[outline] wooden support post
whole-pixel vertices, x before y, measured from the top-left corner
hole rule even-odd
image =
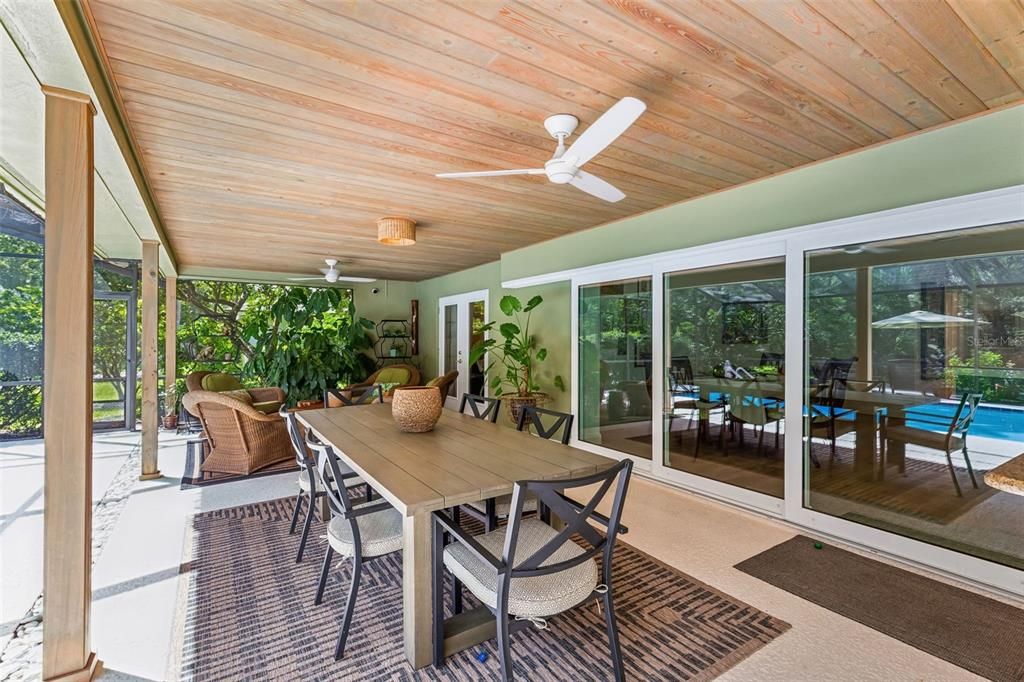
[[[158,359],[157,351],[158,305],[158,267],[159,241],[142,240],[142,336],[141,340],[142,356],[142,468],[140,480],[148,480],[161,477],[158,467]]]
[[[855,378],[866,381],[873,379],[872,336],[873,331],[872,322],[872,267],[858,267],[856,273],[856,300],[855,304],[857,360]]]
[[[176,277],[166,277],[165,282],[165,391],[176,389],[176,340],[177,318]]]
[[[45,100],[45,176],[46,198],[44,309],[44,561],[43,680],[52,681],[91,680],[102,667],[91,649],[89,632],[91,597],[92,533],[92,429],[94,201],[93,118],[96,113],[88,95],[43,85]]]

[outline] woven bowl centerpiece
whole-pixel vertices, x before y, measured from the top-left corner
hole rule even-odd
[[[395,389],[392,399],[392,415],[401,431],[418,433],[432,430],[442,414],[443,401],[439,389],[435,386],[416,386]]]

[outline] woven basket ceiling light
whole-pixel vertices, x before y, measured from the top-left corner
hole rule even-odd
[[[408,218],[396,217],[384,217],[377,220],[378,232],[378,242],[389,245],[412,245],[416,243],[416,221]]]

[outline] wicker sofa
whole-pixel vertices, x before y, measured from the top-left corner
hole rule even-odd
[[[293,458],[294,454],[284,420],[277,414],[265,414],[242,400],[227,394],[201,390],[189,391],[183,398],[185,408],[200,419],[211,449],[202,466],[202,471],[247,475],[277,462]]]

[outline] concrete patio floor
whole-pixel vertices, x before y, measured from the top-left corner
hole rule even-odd
[[[623,521],[631,527],[628,543],[687,573],[792,624],[792,629],[723,675],[722,680],[960,680],[981,679],[964,670],[733,569],[734,564],[794,536],[794,530],[778,522],[637,477],[632,486]],[[179,572],[193,513],[295,494],[295,474],[284,474],[181,491],[180,479],[185,463],[184,438],[161,433],[160,467],[166,477],[150,482],[135,481],[94,566],[92,642],[106,669],[103,679],[148,680],[175,679],[183,618],[182,579]],[[8,608],[30,607],[38,593],[39,551],[31,552],[32,541],[41,542],[41,496],[34,496],[28,469],[34,466],[41,486],[41,457],[31,454],[39,445],[22,443],[0,447],[0,461],[21,476],[19,484],[8,483],[4,468],[5,514],[22,509],[12,522],[26,525],[15,534],[0,533],[4,559],[5,592],[17,599]],[[138,435],[123,433],[98,435],[96,490],[128,460]],[[21,581],[19,592],[7,584],[6,575]],[[7,500],[7,488],[21,497]],[[33,679],[31,674],[10,679]]]

